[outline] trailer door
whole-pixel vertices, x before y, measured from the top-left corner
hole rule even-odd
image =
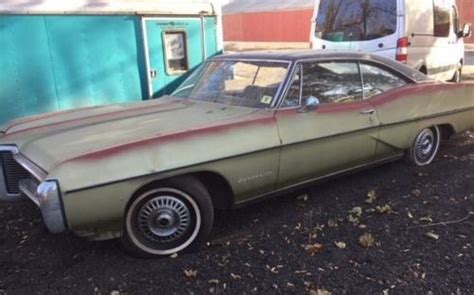
[[[215,34],[215,32],[206,32],[205,19],[200,17],[182,17],[178,18],[166,17],[158,18],[143,18],[144,39],[147,63],[149,94],[149,98],[156,98],[172,92],[183,80],[188,72],[201,64],[204,59],[208,56],[206,40],[206,34]]]

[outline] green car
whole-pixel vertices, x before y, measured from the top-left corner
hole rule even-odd
[[[195,248],[205,242],[212,227],[215,209],[228,209],[267,197],[275,196],[338,174],[406,157],[419,166],[430,164],[436,156],[441,140],[474,127],[474,85],[437,82],[401,64],[378,56],[352,53],[321,53],[314,51],[251,53],[228,55],[212,58],[196,71],[170,96],[156,100],[124,105],[115,105],[53,113],[13,121],[0,129],[0,200],[15,201],[29,198],[40,208],[45,226],[53,233],[71,232],[82,237],[98,240],[121,238],[125,249],[139,256],[161,256]]]

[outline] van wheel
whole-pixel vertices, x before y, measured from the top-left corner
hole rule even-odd
[[[453,78],[449,81],[452,82],[457,83],[461,83],[462,81],[462,67],[460,64],[458,68],[456,71],[453,76]]]
[[[166,180],[143,191],[131,201],[126,212],[124,229],[122,237],[122,244],[125,250],[134,256],[143,257],[154,257],[173,254],[185,250],[195,249],[205,242],[211,230],[214,216],[214,210],[210,196],[205,187],[193,177],[182,177],[174,179]]]
[[[423,129],[419,133],[415,139],[409,151],[408,158],[409,161],[417,166],[424,166],[429,165],[433,161],[437,154],[439,149],[441,138],[440,129],[436,126],[431,127]]]

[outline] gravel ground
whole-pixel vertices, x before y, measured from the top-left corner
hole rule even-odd
[[[474,130],[457,136],[443,146],[435,163],[429,167],[415,168],[401,162],[389,164],[324,183],[297,194],[267,201],[231,212],[217,212],[216,226],[208,246],[198,252],[154,260],[142,260],[124,256],[117,242],[87,242],[69,235],[57,236],[47,234],[41,222],[38,210],[31,203],[11,204],[0,204],[0,294],[116,294],[221,293],[240,294],[297,293],[324,294],[321,290],[327,290],[334,294],[474,294],[474,288],[474,215]],[[365,234],[362,244],[359,238]]]

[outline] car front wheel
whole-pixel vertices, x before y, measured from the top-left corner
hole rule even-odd
[[[137,197],[132,200],[128,207],[125,218],[125,226],[122,241],[125,249],[133,255],[143,257],[163,256],[195,248],[202,244],[207,238],[212,226],[214,213],[211,199],[207,190],[200,182],[191,177],[183,177],[162,182],[140,192]]]
[[[422,166],[429,165],[433,161],[436,156],[439,149],[441,138],[440,129],[436,126],[426,128],[420,131],[414,141],[409,151],[409,160],[413,163],[418,166]]]

